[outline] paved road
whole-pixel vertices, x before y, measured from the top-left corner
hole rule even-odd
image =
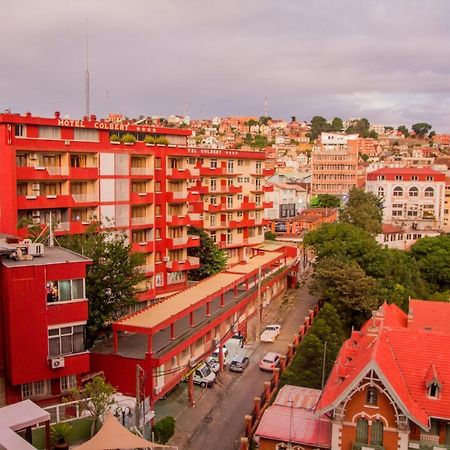
[[[316,298],[310,295],[305,285],[291,301],[280,305],[280,317],[267,317],[267,319],[277,319],[282,326],[282,331],[276,343],[271,344],[263,343],[255,344],[246,349],[251,359],[251,364],[243,374],[223,373],[224,381],[230,381],[229,376],[234,377],[225,389],[219,382],[214,388],[216,400],[211,403],[212,407],[208,412],[202,422],[195,428],[187,442],[181,443],[180,449],[187,450],[210,449],[233,450],[239,448],[239,440],[244,428],[244,416],[250,413],[253,407],[253,398],[260,395],[264,389],[263,382],[271,378],[271,373],[260,371],[258,365],[261,358],[268,351],[286,352],[288,344],[292,343],[294,333],[298,330],[309,310],[316,302]],[[207,393],[211,396],[214,395],[212,391]],[[184,412],[189,415],[189,410]]]

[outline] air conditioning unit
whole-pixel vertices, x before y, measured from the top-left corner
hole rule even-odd
[[[153,394],[156,395],[160,394],[161,392],[161,388],[160,386],[157,386],[153,387]]]
[[[52,369],[63,368],[65,365],[65,361],[64,357],[59,357],[61,358],[50,358],[50,365]]]
[[[43,256],[44,254],[44,244],[42,243],[32,243],[28,245],[28,254],[32,255],[33,256]]]
[[[39,183],[33,183],[32,186],[31,185],[33,191],[38,191],[40,190],[40,186]]]

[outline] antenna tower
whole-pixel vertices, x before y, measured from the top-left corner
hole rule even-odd
[[[88,19],[86,19],[86,62],[85,85],[85,114],[88,118],[90,114],[90,84],[89,63],[89,35],[88,30],[89,32],[88,23]]]

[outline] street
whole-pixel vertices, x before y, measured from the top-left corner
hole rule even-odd
[[[316,299],[309,294],[307,286],[303,286],[294,296],[288,294],[277,300],[264,310],[262,328],[269,323],[279,323],[282,327],[280,335],[275,343],[254,343],[245,347],[242,352],[249,356],[251,362],[248,368],[241,374],[229,372],[226,368],[214,387],[203,392],[202,398],[198,399],[198,406],[193,409],[187,408],[178,416],[176,424],[176,433],[169,443],[185,450],[197,450],[203,448],[209,448],[229,450],[237,449],[239,445],[239,438],[243,434],[244,416],[250,413],[253,407],[253,398],[258,396],[264,391],[264,381],[270,380],[272,373],[259,370],[259,362],[267,351],[286,353],[288,344],[292,343],[294,335],[298,330],[308,312],[316,304]]]

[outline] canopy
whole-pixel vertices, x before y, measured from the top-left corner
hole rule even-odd
[[[128,429],[121,425],[119,421],[115,418],[113,414],[109,412],[102,427],[95,436],[85,443],[75,449],[78,450],[110,450],[145,449],[170,448],[169,447],[146,440],[132,433]]]
[[[50,420],[50,414],[46,411],[28,399],[23,401],[9,405],[0,409],[0,424],[6,426],[15,431],[16,431]]]

